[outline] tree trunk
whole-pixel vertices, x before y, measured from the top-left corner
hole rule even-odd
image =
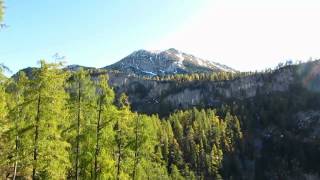
[[[18,161],[18,154],[19,156],[18,152],[19,140],[18,125],[17,119],[21,118],[19,117],[16,119],[15,120],[16,137],[15,144],[16,156],[16,160],[14,166],[14,171],[13,180],[17,179],[16,178],[17,171]],[[18,117],[20,114],[21,112],[19,106],[18,109]]]
[[[17,161],[15,161],[14,167],[14,171],[13,180],[17,179],[16,178],[17,170]]]
[[[77,124],[77,130],[76,147],[76,163],[75,172],[76,170],[75,179],[78,180],[79,178],[79,162],[80,146],[80,141],[79,143],[80,139],[79,140],[80,136],[80,128],[81,112],[81,84],[79,80],[78,99],[78,107]]]
[[[40,91],[38,96],[37,111],[36,120],[35,131],[34,146],[34,150],[33,154],[34,158],[33,157],[34,162],[33,169],[32,179],[35,180],[36,178],[37,159],[38,157],[38,145],[39,133],[39,129],[40,113],[41,96],[41,91]]]
[[[121,147],[122,144],[121,139],[121,131],[119,123],[119,120],[117,123],[118,127],[117,132],[118,130],[119,136],[120,138],[117,140],[118,152],[117,168],[117,175],[116,179],[119,180],[121,167],[121,152],[122,154]]]
[[[97,179],[98,169],[98,157],[100,150],[99,144],[100,132],[100,123],[101,119],[102,105],[102,98],[100,98],[99,103],[98,117],[97,121],[96,134],[96,143],[95,160],[94,172],[95,174],[95,179]]]
[[[137,117],[135,125],[135,148],[134,163],[133,176],[133,180],[135,180],[136,173],[136,169],[139,162],[138,159],[139,161],[138,157],[139,155],[138,148],[138,135],[139,131],[138,133],[139,123],[139,117]]]
[[[14,171],[13,180],[17,179],[16,178],[17,171],[17,167],[18,163],[16,159],[14,164]],[[17,159],[18,158],[18,135],[16,135],[16,139],[15,144],[16,148],[15,146],[16,150],[16,157]],[[17,130],[17,127],[16,128]]]

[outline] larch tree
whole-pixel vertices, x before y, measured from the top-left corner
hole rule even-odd
[[[78,180],[80,176],[84,178],[92,178],[94,169],[94,164],[95,144],[93,139],[95,135],[95,124],[97,115],[96,106],[96,101],[97,97],[95,92],[96,90],[92,80],[88,72],[82,69],[80,69],[72,75],[69,81],[68,90],[70,94],[69,107],[70,116],[69,119],[69,126],[67,138],[72,146],[72,150],[70,151],[70,155],[73,166],[73,174],[68,175]]]
[[[211,175],[212,176],[216,179],[218,180],[222,179],[221,175],[220,175],[219,171],[222,165],[223,155],[223,153],[221,149],[217,148],[218,147],[214,144],[211,151],[208,162],[209,162],[209,171]]]
[[[3,174],[3,169],[2,169],[4,165],[3,165],[5,161],[3,159],[5,142],[4,141],[3,134],[6,129],[5,121],[6,111],[5,89],[4,85],[4,81],[2,72],[2,68],[0,68],[0,77],[1,75],[0,84],[0,162],[0,174]],[[3,2],[4,1],[0,0],[0,24],[3,20],[4,8]]]
[[[0,24],[3,20],[4,10],[4,4],[3,0],[0,0]]]
[[[96,137],[94,160],[94,179],[98,179],[100,174],[100,173],[105,171],[104,167],[102,166],[102,162],[104,158],[102,156],[105,154],[101,154],[102,149],[106,150],[110,150],[110,148],[108,148],[108,144],[105,143],[106,139],[104,139],[104,137],[103,133],[105,133],[112,123],[115,117],[114,116],[116,110],[114,105],[113,104],[115,95],[112,89],[109,87],[108,82],[108,76],[106,75],[100,75],[97,86],[97,90],[96,92],[98,96],[97,101],[97,108],[98,114],[96,124]],[[106,152],[105,150],[104,153]]]
[[[141,179],[140,173],[141,174],[145,174],[145,173],[144,169],[148,169],[151,167],[148,167],[152,161],[151,153],[153,153],[153,150],[155,146],[156,130],[153,126],[152,122],[154,119],[141,115],[136,115],[133,121],[133,130],[134,136],[132,140],[132,146],[131,146],[134,153],[133,161],[133,165],[132,178],[135,179]],[[145,166],[144,168],[142,167]]]
[[[6,90],[8,95],[7,98],[8,111],[9,127],[8,131],[5,133],[8,140],[7,145],[9,149],[6,156],[11,158],[7,158],[8,165],[13,165],[12,171],[8,173],[12,175],[12,179],[16,179],[18,174],[21,176],[26,175],[25,168],[28,167],[28,162],[30,161],[30,157],[26,156],[25,155],[26,150],[25,146],[28,146],[28,140],[24,138],[26,137],[24,134],[32,129],[32,125],[26,126],[29,123],[26,123],[26,109],[25,107],[28,102],[24,102],[25,90],[27,88],[28,80],[24,72],[19,72],[15,79],[9,81]]]
[[[119,99],[120,103],[120,108],[117,119],[114,126],[115,137],[114,140],[115,150],[115,154],[116,176],[115,174],[116,179],[125,179],[130,177],[131,169],[133,163],[132,162],[132,157],[133,153],[129,146],[132,141],[130,140],[133,136],[133,129],[131,125],[130,125],[133,120],[134,116],[134,114],[130,112],[130,106],[128,101],[128,97],[124,94],[122,94]]]
[[[4,132],[7,131],[8,127],[7,112],[6,98],[5,87],[6,80],[3,74],[2,73],[2,68],[0,68],[0,173],[3,174],[5,170],[4,168],[6,160],[4,156],[5,156],[5,153],[4,153],[7,149],[7,143],[5,138],[4,137]]]
[[[31,179],[135,179],[221,179],[231,171],[225,168],[231,162],[237,161],[236,157],[242,136],[239,120],[227,111],[222,113],[222,119],[216,115],[217,110],[199,110],[195,108],[171,114],[168,118],[161,121],[158,116],[150,116],[138,114],[131,111],[128,98],[125,94],[120,95],[118,107],[114,104],[115,94],[108,84],[108,76],[103,72],[95,73],[81,69],[70,72],[71,76],[57,64],[48,64],[41,60],[41,68],[34,68],[33,73],[28,73],[28,78],[22,71],[10,79],[0,74],[0,172],[4,179],[19,179],[24,178]],[[198,78],[203,79],[203,74]]]
[[[160,122],[159,118],[156,116],[136,115],[132,122],[133,130],[134,134],[132,140],[131,147],[134,153],[133,162],[133,170],[131,175],[132,179],[169,179],[166,171],[165,162],[157,156],[161,156],[161,154],[157,152],[157,147],[161,144],[157,139],[161,128],[159,128]]]
[[[48,64],[44,61],[40,61],[41,67],[34,70],[28,86],[25,96],[25,101],[29,102],[31,103],[24,105],[28,112],[28,123],[34,128],[29,134],[29,139],[33,139],[32,146],[32,153],[33,157],[32,164],[32,179],[66,179],[66,173],[70,165],[68,153],[69,144],[62,138],[61,134],[63,129],[63,125],[67,118],[66,103],[67,98],[64,87],[66,79],[66,74],[59,68],[61,64]]]
[[[132,175],[133,179],[134,180],[136,179],[137,169],[138,166],[140,162],[142,153],[141,154],[142,147],[143,149],[142,145],[145,143],[144,131],[144,124],[142,120],[142,116],[136,116],[135,120],[134,121],[134,125],[133,129],[134,133],[133,147],[134,153],[134,162]]]

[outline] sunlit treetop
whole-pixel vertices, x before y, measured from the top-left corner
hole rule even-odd
[[[4,9],[4,5],[2,4],[4,4],[2,0],[0,0],[0,22],[4,21],[3,20]]]

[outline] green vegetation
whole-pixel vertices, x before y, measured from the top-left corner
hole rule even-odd
[[[320,159],[319,146],[320,139],[319,132],[320,123],[319,119],[320,115],[319,61],[313,61],[297,65],[289,63],[279,65],[276,69],[251,75],[252,76],[242,78],[238,81],[246,80],[254,85],[263,82],[263,86],[257,87],[255,95],[247,97],[241,95],[241,93],[227,97],[222,94],[215,94],[214,91],[207,91],[209,83],[217,83],[201,79],[181,81],[175,77],[197,77],[195,74],[174,76],[166,82],[162,83],[157,82],[158,86],[148,89],[148,85],[144,86],[144,80],[140,83],[134,82],[133,86],[125,85],[126,91],[130,96],[135,104],[134,108],[142,112],[150,114],[156,113],[161,117],[167,117],[171,112],[175,112],[179,109],[186,109],[192,106],[182,106],[185,99],[179,99],[170,103],[165,102],[163,97],[168,97],[188,89],[193,89],[200,90],[199,95],[204,97],[199,102],[194,104],[199,109],[203,108],[214,107],[218,110],[215,113],[226,120],[228,112],[236,116],[240,121],[243,134],[242,143],[233,143],[236,148],[234,153],[226,153],[227,147],[222,148],[223,155],[222,166],[220,173],[223,179],[307,179],[311,176],[317,177],[320,171],[319,166]],[[157,97],[157,102],[149,103],[144,104],[140,99],[150,99],[139,95],[153,93],[153,89],[170,86],[161,92],[161,96],[151,95],[148,97]],[[190,169],[195,173],[198,173],[191,165],[185,168],[175,164],[172,168],[172,172],[177,175],[177,172],[184,172]],[[220,101],[214,104],[206,103],[206,98],[212,98]],[[174,133],[186,131],[185,127],[181,128],[175,125]],[[182,155],[188,148],[178,141]],[[276,90],[267,91],[272,87],[278,87],[282,88],[288,86],[285,90]],[[238,129],[239,125],[234,121],[234,127],[230,126],[228,128]],[[291,82],[289,84],[277,82],[280,79]],[[196,164],[181,158],[184,160],[182,164]],[[233,83],[232,79],[223,83],[226,85]],[[209,172],[202,171],[204,177],[208,177]],[[230,137],[238,136],[227,133]],[[161,81],[161,79],[154,79],[154,81]],[[183,139],[188,136],[183,136],[184,137],[175,139]],[[188,153],[186,156],[191,157]],[[213,170],[217,165],[212,167]],[[219,153],[219,151],[211,151]]]
[[[161,120],[156,116],[148,116],[132,112],[127,96],[123,94],[119,97],[117,107],[115,103],[115,95],[112,89],[107,84],[108,77],[102,73],[94,77],[81,68],[78,72],[69,73],[61,69],[61,64],[51,64],[41,61],[40,67],[32,70],[31,76],[27,76],[22,72],[12,78],[0,77],[0,173],[4,179],[8,178],[13,179],[29,178],[36,179],[190,179],[205,179],[209,178],[220,179],[233,175],[224,171],[224,165],[233,161],[232,157],[238,153],[237,148],[241,143],[242,135],[239,120],[229,113],[218,117],[216,110],[199,110],[195,109],[176,112],[166,119]]]
[[[4,10],[4,2],[1,0],[0,1],[0,22],[4,21],[3,20]]]
[[[312,114],[320,111],[320,93],[308,91],[304,89],[298,83],[290,88],[289,93],[276,93],[267,96],[263,95],[258,95],[252,99],[248,99],[232,102],[230,107],[224,107],[238,116],[242,121],[242,131],[247,133],[243,143],[244,145],[241,155],[247,158],[248,161],[255,162],[254,171],[247,164],[247,168],[248,173],[254,174],[255,179],[306,179],[305,174],[319,174],[319,162],[320,158],[319,149],[319,116]],[[242,174],[245,174],[245,170],[243,170]]]
[[[161,76],[156,76],[151,78],[152,80],[163,81],[176,81],[180,82],[199,81],[220,81],[231,80],[255,74],[257,74],[257,72],[235,72],[237,73],[229,72],[213,72],[209,73],[200,73],[184,74],[180,74]]]
[[[298,61],[294,63],[291,61],[287,61],[283,63],[279,63],[274,69],[269,68],[264,70],[265,71],[245,72],[231,72],[225,71],[217,72],[213,72],[199,71],[203,73],[180,74],[176,74],[159,76],[146,77],[144,76],[140,77],[143,79],[149,79],[159,81],[173,81],[180,82],[201,81],[222,81],[233,80],[249,76],[258,75],[263,75],[272,73],[277,71],[282,68],[287,68],[290,66],[295,66],[302,63]]]

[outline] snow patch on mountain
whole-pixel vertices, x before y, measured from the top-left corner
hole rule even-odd
[[[231,72],[237,72],[229,67],[218,63],[196,57],[190,54],[185,53],[180,51],[173,48],[163,51],[155,50],[139,50],[134,52],[113,65],[105,67],[107,69],[113,69],[128,73],[129,74],[145,75],[145,74],[153,76],[160,75],[172,74],[183,73],[192,73],[199,72],[197,73],[214,72],[224,71]]]
[[[152,76],[157,76],[157,74],[149,71],[141,71],[144,73],[148,74]]]

